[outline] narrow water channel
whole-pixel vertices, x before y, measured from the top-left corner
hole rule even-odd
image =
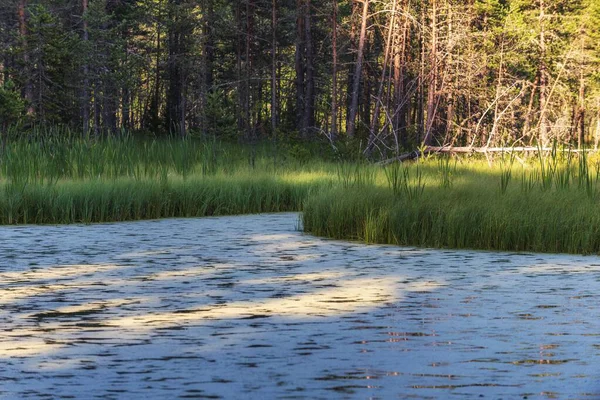
[[[177,219],[82,226],[40,226],[0,227],[0,399],[43,398],[165,399],[170,398],[352,398],[469,399],[555,398],[600,399],[600,257],[433,250],[380,246],[320,239],[298,232],[298,215],[290,213],[195,219]]]

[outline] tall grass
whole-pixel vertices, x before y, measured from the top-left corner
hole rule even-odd
[[[369,242],[444,248],[461,248],[521,251],[584,253],[600,253],[600,206],[595,169],[581,167],[582,163],[590,164],[585,153],[579,155],[567,152],[555,152],[527,161],[522,167],[522,182],[512,181],[514,155],[507,155],[503,162],[499,162],[490,167],[479,161],[464,162],[452,172],[452,186],[436,183],[435,174],[439,177],[442,161],[433,164],[388,167],[385,172],[389,184],[347,189],[334,187],[308,198],[304,205],[303,222],[305,229],[315,234],[336,238],[347,238]],[[423,195],[416,197],[400,195],[405,181],[402,177],[405,170],[414,171],[418,168],[425,173]],[[582,181],[582,186],[570,185],[571,181]]]
[[[143,140],[127,137],[93,140],[67,135],[60,136],[45,132],[37,137],[8,141],[0,157],[0,224],[84,223],[170,217],[181,217],[285,211],[299,211],[304,200],[313,192],[330,186],[334,180],[333,166],[322,163],[312,163],[312,167],[302,167],[288,156],[286,165],[275,165],[267,147],[248,148],[243,146],[210,141],[165,139],[159,140]]]
[[[303,211],[303,229],[318,235],[371,242],[438,247],[581,253],[600,253],[600,164],[598,156],[558,149],[527,159],[509,153],[501,156],[491,167],[481,159],[433,158],[411,163],[390,165],[384,168],[361,162],[332,163],[317,159],[295,158],[293,153],[270,146],[244,146],[213,141],[185,140],[143,140],[127,137],[90,140],[66,134],[54,135],[45,133],[38,136],[7,141],[0,155],[0,224],[47,223],[85,223],[171,217],[183,217],[283,211]]]
[[[292,211],[299,210],[304,199],[321,184],[325,187],[325,182],[294,183],[277,177],[272,178],[247,174],[236,174],[227,177],[217,176],[205,178],[193,177],[187,179],[173,178],[166,181],[145,180],[139,181],[121,178],[116,180],[90,180],[82,182],[66,181],[53,186],[35,185],[5,185],[4,190],[0,195],[0,224],[63,223],[116,221],[176,217],[186,217],[267,212]]]
[[[418,163],[416,167],[411,173],[411,169],[406,167],[401,163],[396,163],[384,168],[384,172],[390,189],[395,196],[399,196],[406,197],[410,199],[415,199],[421,196],[423,193],[425,186],[423,179],[423,174]]]

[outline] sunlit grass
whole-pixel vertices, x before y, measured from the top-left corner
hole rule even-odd
[[[305,202],[303,220],[305,229],[315,234],[337,238],[347,238],[375,243],[386,243],[443,248],[468,248],[522,251],[593,253],[600,253],[600,200],[598,175],[585,155],[573,156],[570,161],[557,155],[549,155],[541,160],[529,159],[521,163],[506,163],[496,162],[491,165],[481,161],[457,161],[454,166],[447,161],[431,160],[410,165],[394,165],[385,168],[388,187],[377,185],[357,185],[345,188],[335,187],[311,197]],[[580,166],[584,161],[588,168]]]

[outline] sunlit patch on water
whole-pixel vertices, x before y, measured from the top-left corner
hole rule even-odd
[[[155,221],[84,226],[0,228],[0,398],[87,397],[90,393],[107,398],[379,398],[600,398],[600,259],[592,257],[415,249],[324,240],[297,232],[297,214]]]

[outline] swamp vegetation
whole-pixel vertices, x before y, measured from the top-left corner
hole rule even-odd
[[[91,140],[63,134],[8,140],[5,144],[0,169],[0,224],[32,224],[81,223],[287,211],[302,211],[303,229],[317,235],[370,242],[450,248],[468,248],[519,251],[600,253],[600,160],[595,153],[576,152],[554,146],[552,151],[529,156],[513,153],[495,154],[494,158],[460,157],[446,155],[422,157],[414,161],[383,166],[349,158],[342,161],[328,151],[321,151],[321,156],[308,156],[319,152],[299,146],[277,146],[271,142],[248,146],[226,142],[172,139],[137,139],[130,137]]]

